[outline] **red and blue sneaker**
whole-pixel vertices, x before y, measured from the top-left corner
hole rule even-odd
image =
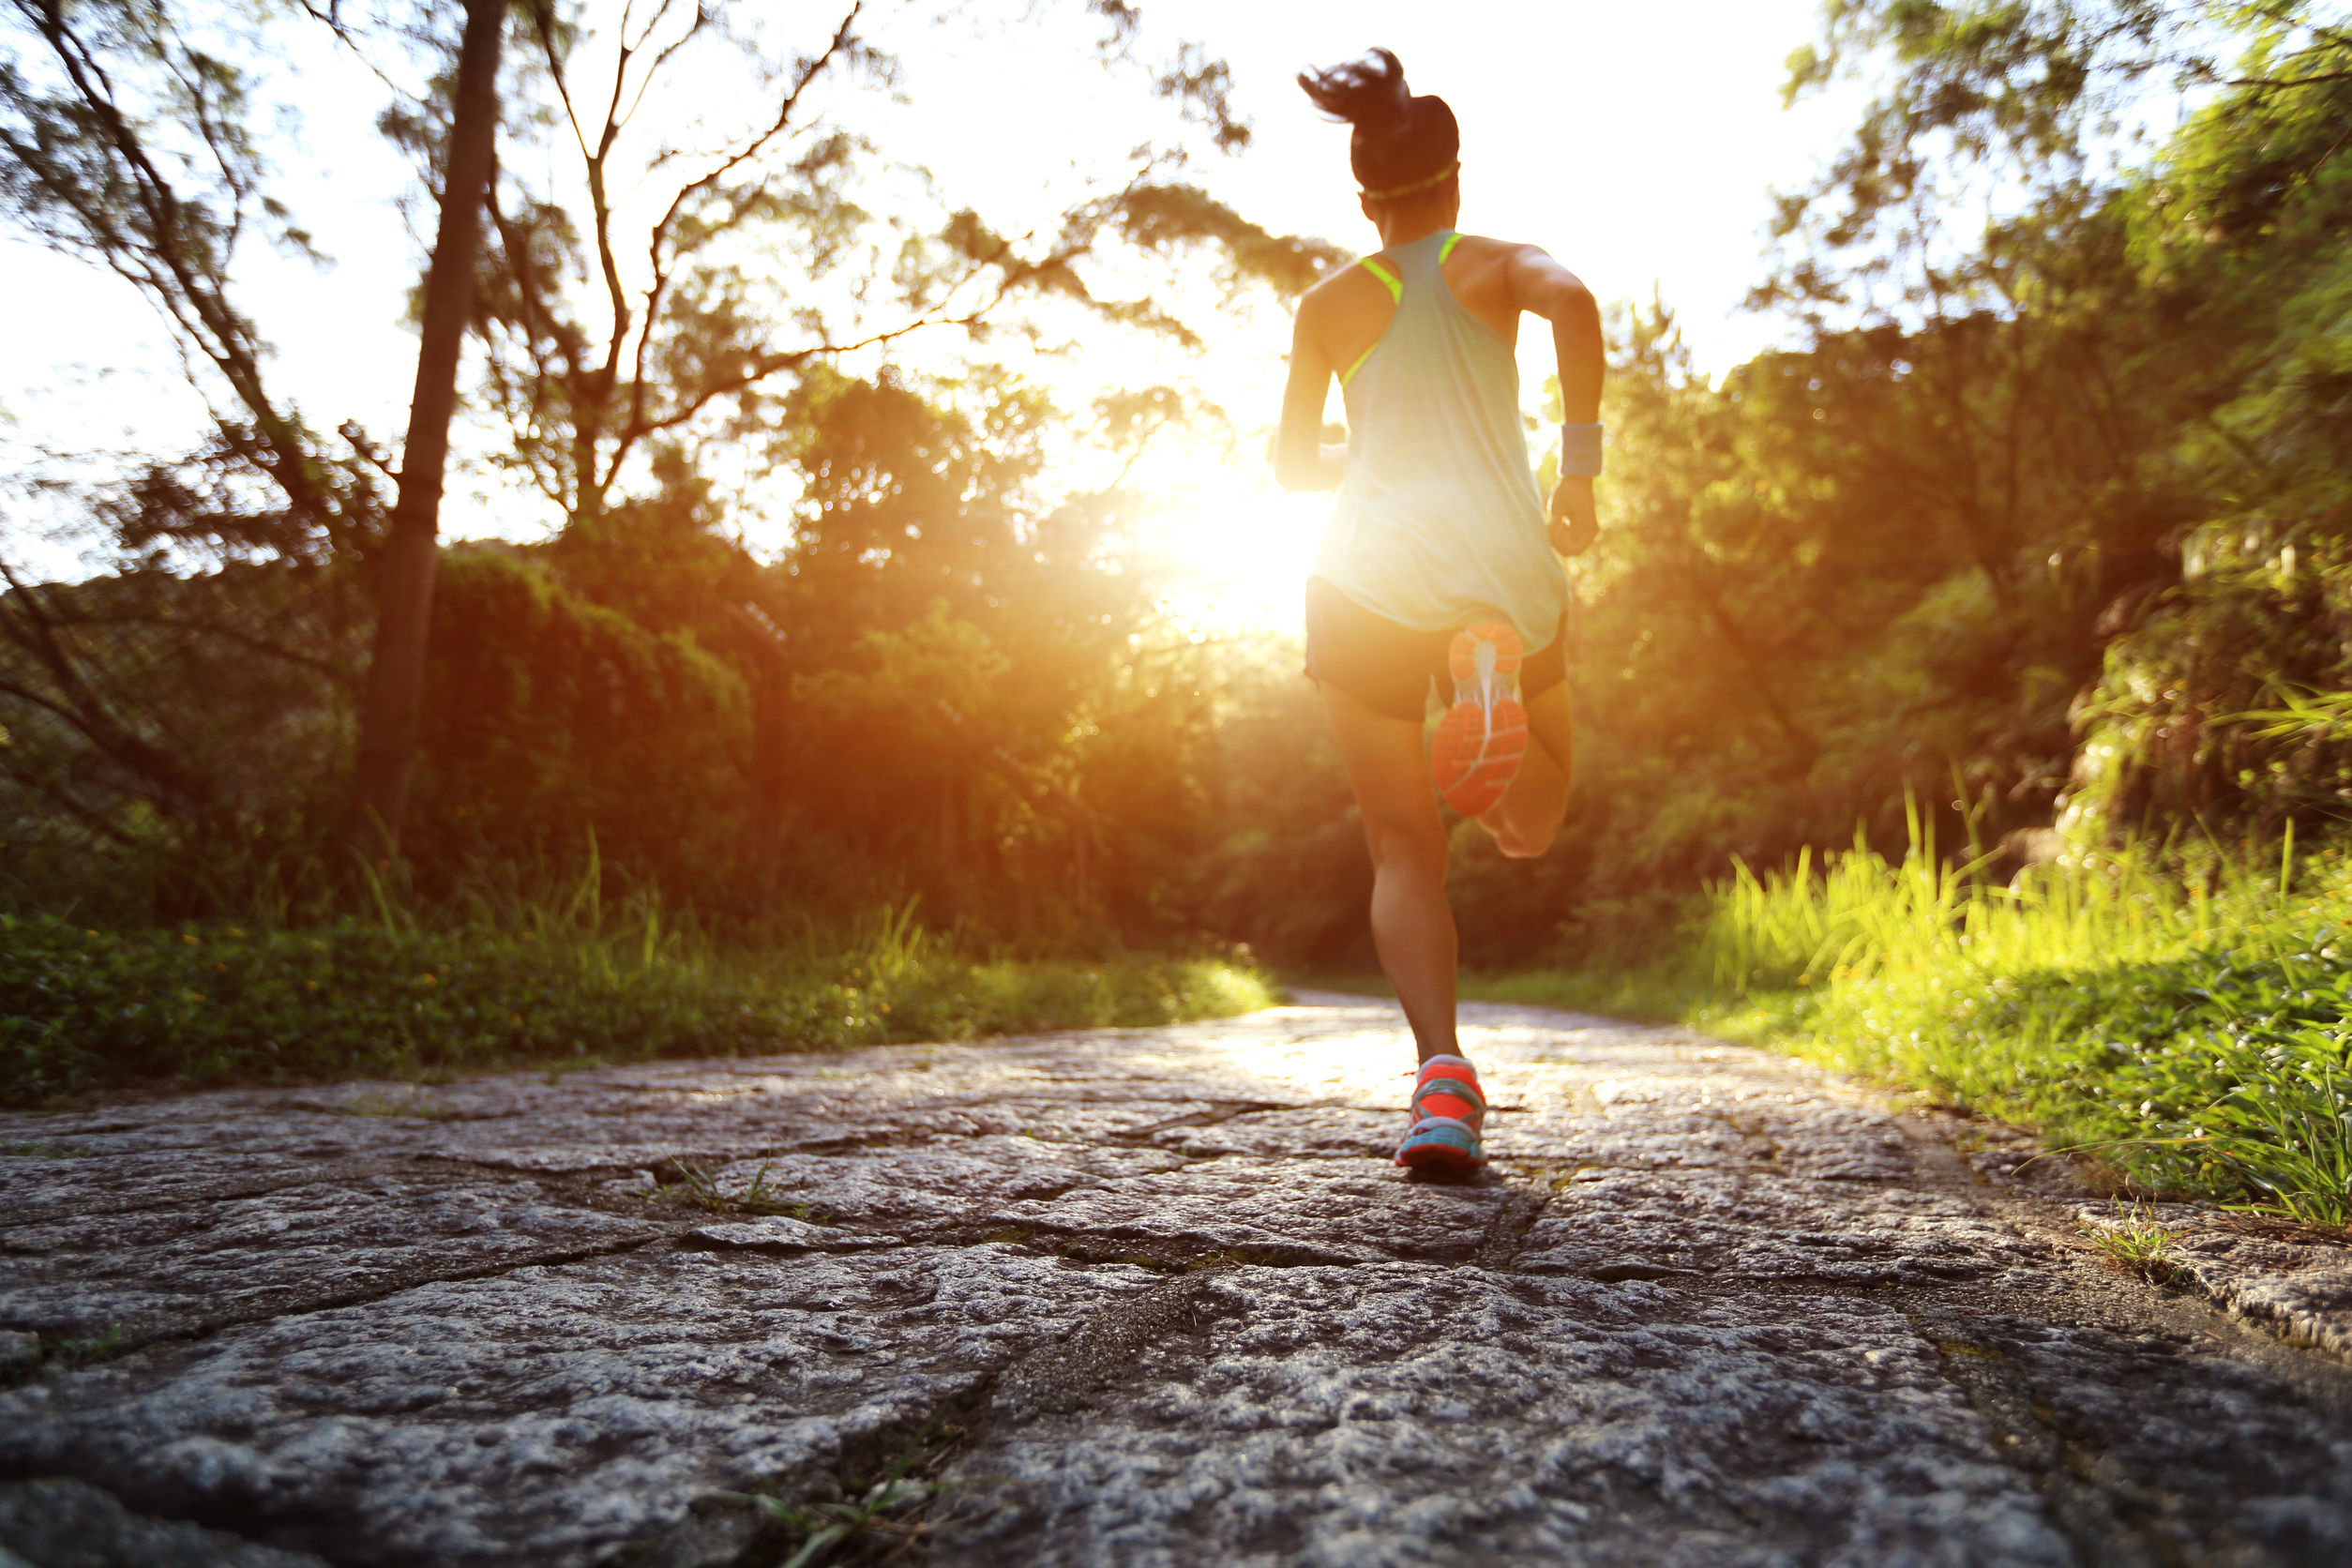
[[[1411,1097],[1409,1130],[1395,1154],[1395,1163],[1413,1169],[1442,1173],[1467,1173],[1484,1163],[1481,1132],[1485,1105],[1473,1064],[1456,1055],[1438,1055],[1423,1063]]]
[[[1449,668],[1455,681],[1455,701],[1440,722],[1432,746],[1432,772],[1440,793],[1449,806],[1465,817],[1479,818],[1500,802],[1519,767],[1529,743],[1528,718],[1517,691],[1523,651],[1520,636],[1505,623],[1480,623],[1454,635],[1449,649]]]

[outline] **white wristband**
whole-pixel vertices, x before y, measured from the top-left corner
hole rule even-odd
[[[1603,473],[1603,456],[1604,424],[1596,423],[1563,423],[1560,427],[1560,451],[1559,471],[1561,476],[1591,477]]]

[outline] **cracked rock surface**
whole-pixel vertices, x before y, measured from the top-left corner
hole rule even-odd
[[[1466,1006],[1464,1044],[1487,1081],[1491,1170],[1460,1185],[1409,1182],[1389,1163],[1412,1051],[1392,1005],[1319,996],[1244,1018],[1177,1028],[407,1085],[236,1092],[1,1120],[0,1182],[0,1562],[743,1568],[783,1560],[804,1540],[745,1494],[815,1511],[875,1499],[877,1522],[825,1560],[985,1564],[2330,1564],[2352,1557],[2352,1266],[2330,1238],[2250,1229],[2204,1210],[2115,1211],[2000,1130],[1909,1108],[1780,1059],[1689,1034],[1532,1008]],[[2170,1239],[2162,1267],[2118,1272],[2093,1235],[2158,1222]]]

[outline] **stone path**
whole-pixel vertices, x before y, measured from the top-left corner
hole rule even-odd
[[[1410,1055],[1393,1008],[1334,996],[1214,1025],[804,1057],[162,1100],[0,1125],[0,1564],[729,1565],[781,1562],[815,1531],[863,1523],[818,1560],[957,1564],[2331,1564],[2352,1562],[2352,1370],[2270,1330],[2352,1347],[2352,1277],[2340,1248],[2173,1212],[2192,1255],[2170,1289],[2117,1272],[2082,1223],[2117,1223],[1998,1129],[1901,1108],[1779,1059],[1689,1035],[1532,1009],[1467,1007],[1466,1041],[1494,1097],[1491,1178],[1461,1186],[1406,1182],[1386,1161]]]

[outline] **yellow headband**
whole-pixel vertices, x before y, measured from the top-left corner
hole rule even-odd
[[[1437,187],[1456,174],[1461,167],[1458,158],[1434,174],[1417,182],[1384,190],[1363,189],[1359,194],[1365,200],[1383,201],[1413,194]]]

